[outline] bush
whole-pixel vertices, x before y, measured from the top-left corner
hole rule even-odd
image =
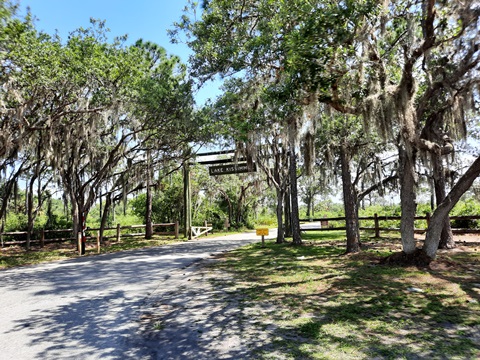
[[[5,232],[11,232],[26,231],[27,227],[27,218],[26,214],[8,212],[6,217],[5,228]]]
[[[450,216],[471,216],[480,215],[480,202],[473,198],[458,202],[450,213]],[[452,228],[460,228],[473,229],[479,227],[479,220],[457,219],[452,220]]]
[[[276,226],[277,224],[277,220],[275,215],[269,214],[261,214],[263,215],[259,215],[255,221],[255,225],[260,226],[258,225],[271,226]]]

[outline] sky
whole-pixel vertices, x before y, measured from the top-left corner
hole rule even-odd
[[[157,43],[166,49],[169,54],[179,56],[185,64],[191,52],[185,44],[172,44],[167,33],[167,29],[173,29],[173,23],[179,20],[183,13],[183,8],[187,5],[187,0],[20,0],[20,4],[24,12],[28,6],[32,13],[37,19],[35,23],[36,29],[53,35],[56,30],[64,40],[70,32],[80,27],[88,27],[92,18],[106,21],[106,27],[110,29],[111,38],[128,34],[128,43],[133,43],[140,38]],[[219,93],[219,82],[208,84],[198,91],[195,97],[197,104],[201,105],[209,98],[214,99]]]

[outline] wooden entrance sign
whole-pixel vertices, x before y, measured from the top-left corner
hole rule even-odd
[[[218,175],[236,174],[241,173],[256,172],[256,166],[255,164],[249,165],[245,162],[246,163],[237,163],[224,165],[210,166],[209,169],[209,176]]]

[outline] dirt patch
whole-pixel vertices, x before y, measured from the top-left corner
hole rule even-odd
[[[421,268],[425,268],[429,266],[432,261],[432,259],[425,254],[421,249],[417,249],[414,253],[410,254],[406,254],[405,252],[401,251],[402,252],[397,252],[381,260],[380,264],[384,265],[403,266],[416,266]]]

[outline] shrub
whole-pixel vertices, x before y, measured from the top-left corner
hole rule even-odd
[[[473,198],[471,198],[466,200],[458,202],[455,206],[450,213],[450,216],[469,216],[480,215],[480,202]],[[460,219],[452,220],[452,227],[457,228],[465,228],[470,229],[479,227],[479,220]]]

